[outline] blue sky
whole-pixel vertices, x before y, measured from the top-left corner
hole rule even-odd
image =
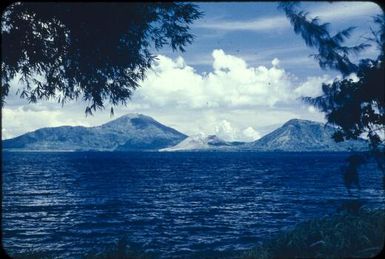
[[[309,55],[314,53],[313,49],[308,48],[300,37],[294,33],[292,27],[282,11],[277,9],[277,2],[250,2],[238,3],[232,2],[219,4],[214,2],[199,4],[200,9],[205,13],[204,17],[192,26],[192,32],[196,35],[196,39],[192,45],[188,47],[186,53],[181,54],[188,64],[192,65],[199,71],[210,71],[212,61],[211,54],[212,50],[220,48],[228,54],[242,57],[251,65],[269,65],[274,58],[278,58],[286,70],[300,77],[320,75],[325,73]],[[322,21],[330,22],[332,31],[337,31],[352,26],[357,26],[349,43],[354,44],[362,41],[361,36],[368,36],[369,28],[372,24],[371,16],[381,11],[376,4],[369,2],[340,2],[333,3],[323,2],[319,3],[313,2],[305,2],[301,4],[303,9],[309,11],[312,16],[318,16]],[[373,49],[369,49],[362,54],[371,57],[375,57]],[[181,53],[171,53],[167,50],[160,52],[171,57],[175,57]]]
[[[256,139],[289,119],[296,118],[324,121],[322,114],[299,100],[301,96],[315,96],[320,93],[322,82],[329,82],[338,75],[337,72],[321,70],[315,60],[308,56],[316,51],[306,47],[300,36],[294,34],[292,27],[282,11],[277,9],[277,2],[250,2],[240,3],[232,2],[222,3],[197,3],[205,16],[192,26],[192,32],[196,38],[184,53],[172,52],[169,48],[165,48],[156,53],[159,59],[134,95],[131,103],[126,107],[117,107],[114,118],[129,113],[140,113],[148,115],[161,122],[190,135],[201,133],[208,134],[216,134],[225,139],[250,141]],[[86,103],[72,102],[62,107],[53,101],[29,104],[13,95],[18,84],[14,83],[3,111],[3,138],[10,138],[38,128],[65,125],[78,125],[89,126],[98,125],[111,120],[108,110],[97,112],[93,117],[85,117],[84,112]],[[363,37],[369,36],[369,27],[373,26],[371,16],[381,13],[381,9],[375,4],[370,2],[342,2],[330,3],[304,2],[300,7],[310,12],[311,16],[319,16],[321,21],[330,22],[332,31],[336,31],[352,26],[357,27],[348,43],[354,45],[365,41]],[[374,57],[378,54],[375,47],[370,47],[357,58]]]

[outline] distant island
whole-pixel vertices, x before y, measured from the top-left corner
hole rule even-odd
[[[214,135],[206,136],[201,134],[188,136],[172,128],[162,124],[148,116],[140,114],[128,114],[102,125],[93,127],[69,126],[42,128],[11,139],[3,140],[3,151],[10,151],[161,151],[165,152],[182,151],[212,151],[235,152],[330,152],[363,151],[367,150],[367,142],[362,139],[336,143],[331,137],[335,130],[333,127],[312,121],[295,119],[290,120],[277,129],[257,140],[252,142],[232,142],[226,141]]]

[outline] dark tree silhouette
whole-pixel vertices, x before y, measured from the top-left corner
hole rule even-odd
[[[336,79],[332,84],[322,84],[323,95],[315,98],[304,97],[303,100],[314,105],[324,113],[328,122],[336,127],[336,131],[333,137],[337,142],[349,139],[356,139],[365,135],[369,140],[371,153],[365,159],[349,158],[345,178],[345,182],[349,187],[351,183],[358,183],[356,172],[357,167],[371,157],[375,159],[380,169],[384,174],[384,189],[385,187],[385,144],[384,140],[385,126],[385,86],[384,82],[385,72],[384,68],[385,40],[385,15],[383,14],[373,17],[378,29],[371,29],[372,37],[366,38],[367,42],[351,47],[343,45],[355,27],[350,27],[335,34],[331,35],[328,29],[329,24],[320,22],[318,18],[310,19],[308,13],[299,10],[298,3],[286,2],[280,3],[279,8],[283,9],[294,28],[295,33],[301,35],[307,46],[317,49],[318,53],[312,56],[318,61],[321,68],[338,70],[342,75],[342,79]],[[370,44],[376,44],[380,54],[376,59],[362,59],[356,64],[351,61],[350,54],[356,54]],[[359,80],[355,81],[348,76],[354,72]]]
[[[143,79],[155,58],[151,51],[167,45],[174,50],[184,51],[184,46],[192,42],[193,36],[189,31],[189,25],[202,15],[195,5],[187,3],[76,3],[32,3],[25,2],[11,4],[2,15],[2,70],[1,103],[2,107],[9,90],[11,80],[20,74],[24,86],[17,90],[21,98],[25,98],[30,102],[36,102],[41,99],[54,99],[63,104],[69,100],[81,98],[89,104],[86,109],[86,114],[90,114],[98,108],[103,108],[107,101],[113,106],[120,104],[126,104],[132,93],[139,85],[139,81]]]

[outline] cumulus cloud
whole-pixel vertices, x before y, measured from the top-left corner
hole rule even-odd
[[[249,128],[244,129],[242,132],[245,137],[246,139],[247,137],[247,140],[253,141],[258,139],[261,138],[261,134],[252,127],[247,127]]]
[[[272,65],[275,67],[277,67],[279,65],[280,61],[278,58],[274,58],[272,61]]]
[[[137,112],[146,114],[165,124],[190,135],[200,132],[207,134],[216,134],[225,139],[232,141],[236,140],[251,141],[261,137],[260,128],[268,125],[284,123],[288,119],[297,118],[318,120],[322,117],[319,112],[310,109],[297,98],[302,95],[311,96],[320,94],[321,84],[326,80],[330,80],[327,76],[321,77],[310,77],[301,83],[295,76],[288,73],[280,66],[279,58],[272,59],[271,66],[251,66],[242,58],[227,54],[222,49],[214,49],[212,53],[212,71],[208,73],[199,73],[181,57],[174,59],[160,55],[157,62],[142,83],[140,88],[135,91],[132,100],[127,107],[116,107],[115,112],[115,118],[129,112]],[[18,98],[7,98],[7,103],[3,111],[3,139],[16,136],[38,128],[65,125],[75,125],[92,126],[101,124],[111,119],[107,111],[98,112],[93,116],[85,117],[84,112],[85,103],[71,102],[62,108],[58,104],[50,102],[40,102],[36,104],[27,104]]]
[[[218,137],[229,140],[235,140],[238,134],[237,130],[232,127],[230,122],[226,121],[228,120],[222,120],[216,127],[215,132]]]
[[[293,96],[292,91],[294,88],[292,76],[283,69],[278,67],[279,61],[277,58],[273,59],[271,67],[260,66],[256,67],[251,67],[241,58],[226,54],[222,49],[217,49],[212,52],[213,63],[212,64],[213,71],[206,74],[199,74],[191,67],[185,64],[184,60],[180,57],[174,60],[164,56],[158,56],[158,61],[143,83],[141,88],[135,93],[134,100],[138,102],[150,103],[151,105],[163,107],[169,105],[180,107],[196,109],[222,107],[233,107],[263,105],[272,106],[278,102],[286,102],[292,100]]]
[[[308,107],[308,111],[311,113],[315,113],[317,111],[315,107],[311,105],[311,106]]]
[[[308,77],[306,81],[299,85],[294,91],[294,92],[298,97],[303,96],[314,97],[318,96],[322,94],[322,84],[325,83],[331,83],[332,81],[330,77],[331,76],[325,75],[321,77]]]
[[[215,128],[215,135],[216,135],[220,138],[230,141],[253,141],[258,139],[261,137],[260,133],[250,126],[242,130],[242,129],[236,126],[233,126],[230,122],[226,120],[221,120]]]

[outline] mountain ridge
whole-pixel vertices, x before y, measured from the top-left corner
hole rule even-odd
[[[353,141],[345,141],[337,144],[332,138],[335,128],[319,122],[299,119],[292,119],[286,122],[281,126],[253,142],[228,142],[214,135],[207,135],[201,134],[188,136],[155,120],[152,117],[137,113],[130,113],[100,125],[91,127],[75,126],[66,126],[42,128],[22,135],[12,139],[3,140],[3,149],[7,150],[54,151],[169,151],[204,151],[259,152],[301,152],[324,151],[338,152],[353,151],[367,151],[367,142],[361,139]]]
[[[366,141],[362,139],[356,140],[351,140],[337,143],[331,138],[336,129],[323,123],[307,120],[295,119],[291,119],[275,130],[267,134],[254,142],[246,143],[244,147],[251,150],[258,151],[283,151],[292,152],[315,151],[363,151],[367,149],[367,145]]]
[[[156,121],[151,117],[140,114],[126,114],[116,119],[98,126],[89,127],[77,126],[70,126],[48,127],[39,129],[11,139],[3,140],[3,148],[8,149],[38,150],[79,151],[155,151],[162,148],[175,145],[188,136]]]
[[[187,138],[175,146],[164,149],[159,151],[211,151],[234,152],[337,152],[360,151],[367,151],[367,142],[363,140],[353,140],[337,143],[331,138],[336,129],[323,123],[308,120],[296,119],[291,119],[256,141],[243,143],[234,143],[228,142],[222,145],[209,145],[208,141],[208,137],[201,136],[198,145],[190,145],[186,142],[192,137]]]

